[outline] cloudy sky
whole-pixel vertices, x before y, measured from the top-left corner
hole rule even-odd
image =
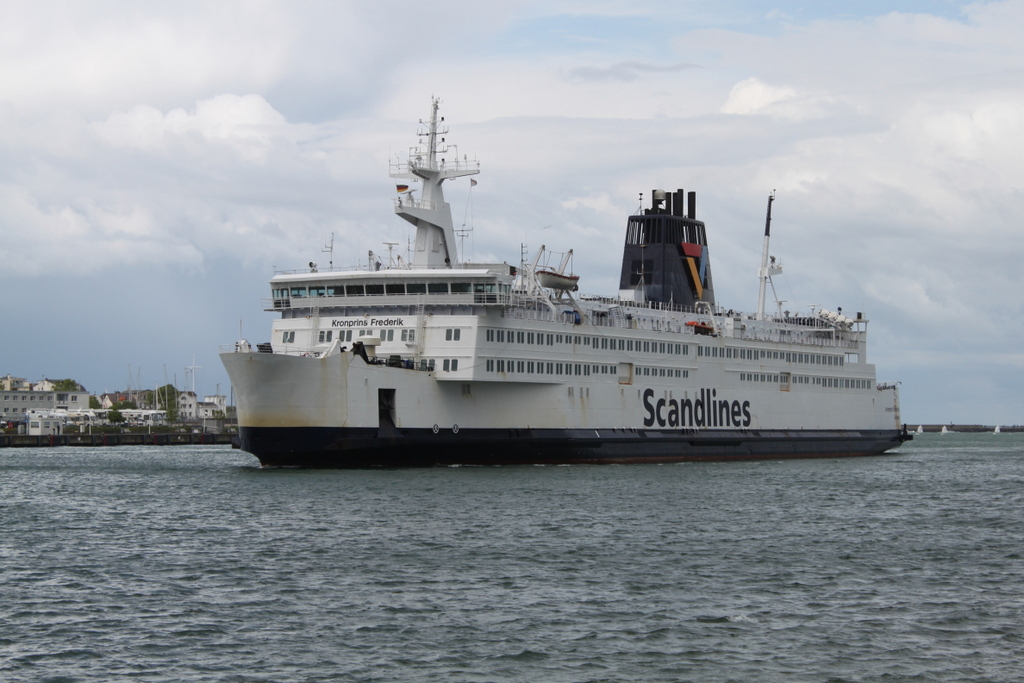
[[[575,269],[586,293],[615,293],[626,216],[656,187],[698,191],[698,215],[708,223],[719,304],[753,311],[767,193],[776,188],[772,250],[787,266],[775,285],[786,309],[807,311],[810,304],[866,313],[879,380],[902,380],[903,415],[907,422],[1024,423],[1022,264],[1024,257],[1024,1],[962,2],[955,0],[764,2],[733,0],[374,3],[356,2],[1,2],[0,30],[0,375],[78,379],[93,393],[126,387],[185,380],[195,357],[197,390],[228,392],[216,348],[239,337],[265,341],[273,315],[260,309],[272,271],[329,259],[321,247],[333,232],[335,266],[354,265],[388,241],[406,242],[411,233],[393,213],[388,158],[415,142],[415,125],[437,95],[460,152],[479,158],[483,170],[470,197],[466,178],[446,186],[456,223],[473,227],[465,256],[518,262],[521,248],[575,249]]]

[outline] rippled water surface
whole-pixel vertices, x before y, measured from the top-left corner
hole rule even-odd
[[[223,447],[0,449],[0,680],[12,681],[697,681],[1018,681],[1024,665],[1024,435],[923,435],[894,455],[856,459],[665,465],[475,468],[367,471],[260,470],[254,457]]]

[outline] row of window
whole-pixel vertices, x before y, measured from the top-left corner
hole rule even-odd
[[[660,354],[665,355],[688,355],[689,345],[685,344],[577,335],[527,332],[498,329],[485,329],[486,342],[509,344],[540,345],[575,345],[590,346],[596,349]],[[840,356],[756,349],[696,345],[697,357],[749,360],[782,360],[786,362],[832,366],[844,366],[844,358]],[[446,328],[445,341],[461,341],[461,328]],[[415,329],[402,329],[399,334],[402,342],[415,342]],[[334,338],[334,330],[321,330],[319,334],[319,343],[331,343]],[[336,338],[343,342],[352,342],[354,330],[338,330]],[[394,341],[395,329],[382,329],[379,334],[382,342]],[[294,343],[295,330],[282,332],[282,343]],[[359,329],[358,337],[373,336],[373,329]]]
[[[272,288],[272,295],[274,299],[355,296],[410,295],[425,294],[439,295],[472,293],[483,294],[509,293],[510,285],[490,282],[486,283],[454,282],[427,282],[421,283],[387,282],[371,284],[326,285],[312,286],[299,285],[283,288]]]
[[[511,374],[536,374],[589,376],[593,374],[617,374],[617,365],[568,363],[496,359],[486,359],[485,364],[486,371]]]
[[[697,346],[697,357],[707,357],[746,360],[781,360],[792,363],[838,366],[844,366],[844,357],[824,354],[814,354],[757,349],[708,346]]]
[[[579,335],[528,332],[498,329],[486,329],[485,338],[487,342],[506,344],[543,345],[549,346],[564,345],[589,346],[596,350],[614,350],[634,352],[653,353],[665,355],[688,355],[690,345],[667,342],[661,342]]]
[[[330,343],[336,339],[342,342],[353,342],[353,330],[319,330],[318,343]],[[402,342],[414,342],[416,337],[416,329],[401,329],[399,337]],[[395,329],[381,329],[380,334],[381,342],[390,342],[395,340]],[[295,330],[282,331],[282,344],[294,343],[295,337]],[[368,336],[373,336],[374,331],[370,329],[360,329],[356,338]],[[458,339],[458,330],[456,330],[456,339]]]
[[[795,375],[790,378],[793,384],[815,385],[828,388],[871,389],[871,381],[865,379],[824,377]],[[768,382],[777,383],[785,381],[785,375],[754,373],[740,373],[740,380],[746,382]]]
[[[20,401],[36,401],[37,395],[35,394],[25,394],[20,396]],[[4,395],[3,400],[18,401],[19,397],[16,393],[13,395]],[[49,401],[53,401],[53,395],[38,395],[38,400],[42,401],[46,400]],[[77,394],[70,397],[72,401],[77,401]],[[64,395],[66,400],[66,395]]]
[[[594,375],[618,375],[618,366],[606,364],[587,364],[497,359],[486,359],[485,364],[486,371],[509,374],[535,374],[589,376]],[[689,371],[674,368],[638,367],[636,371],[637,376],[668,377],[685,378],[689,376]]]
[[[636,376],[641,376],[687,378],[689,377],[689,370],[684,369],[670,368],[640,367],[636,369]]]

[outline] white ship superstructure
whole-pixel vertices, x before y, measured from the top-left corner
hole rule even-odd
[[[420,183],[420,198],[403,191],[394,211],[417,228],[411,262],[372,259],[365,270],[276,273],[265,309],[279,313],[267,344],[240,343],[221,355],[235,388],[242,446],[268,465],[345,467],[479,463],[622,462],[876,454],[909,438],[901,428],[897,386],[878,383],[867,357],[867,319],[820,310],[806,316],[764,313],[765,288],[782,267],[767,257],[770,203],[758,311],[748,316],[715,304],[705,225],[696,218],[695,193],[654,191],[652,207],[628,219],[619,294],[610,298],[577,294],[580,279],[568,270],[568,256],[557,262],[543,248],[530,263],[462,263],[458,257],[450,210],[441,189],[444,180],[477,173],[480,167],[448,146],[436,99],[421,134],[424,144],[411,150],[407,163],[392,168],[392,177]]]

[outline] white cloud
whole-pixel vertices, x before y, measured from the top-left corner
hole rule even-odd
[[[794,88],[782,87],[774,87],[763,83],[757,78],[751,77],[734,85],[730,91],[727,101],[722,105],[721,112],[728,114],[749,114],[762,112],[770,106],[793,101],[798,96]]]
[[[179,108],[164,114],[149,105],[139,105],[126,112],[115,112],[104,122],[94,124],[92,128],[100,140],[117,147],[167,151],[169,147],[180,145],[191,136],[199,136],[204,143],[216,143],[228,145],[249,162],[264,163],[275,140],[290,135],[286,119],[265,101],[261,96],[252,94],[242,96],[223,94],[208,100],[199,101],[191,113]]]
[[[264,89],[284,74],[286,53],[295,38],[293,16],[276,2],[175,3],[174,7],[154,5],[145,9],[132,2],[101,3],[89,2],[41,2],[7,5],[0,38],[0,99],[8,100],[26,114],[64,108],[99,114],[105,106],[129,106],[141,101],[159,106],[200,94],[243,87],[243,92]]]

